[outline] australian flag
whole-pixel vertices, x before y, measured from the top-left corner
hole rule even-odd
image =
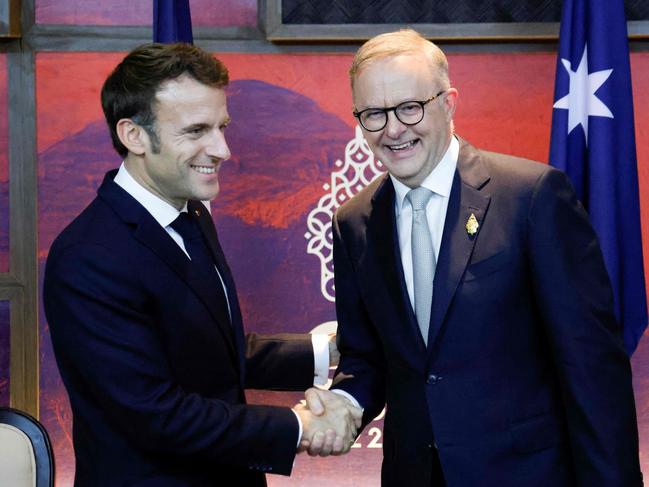
[[[551,137],[550,164],[564,171],[569,175],[598,235],[613,287],[617,317],[624,329],[625,346],[630,355],[635,349],[648,322],[643,264],[632,95],[626,23],[623,0],[564,0],[556,76]]]
[[[178,42],[193,43],[193,36],[189,0],[154,0],[153,25],[153,41],[161,43],[173,43]]]

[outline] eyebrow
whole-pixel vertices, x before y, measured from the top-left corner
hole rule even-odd
[[[204,130],[208,129],[212,126],[207,123],[196,123],[183,127],[180,131],[181,134],[185,134],[190,133],[197,130]],[[220,123],[219,122],[219,127],[223,127],[228,125],[231,121],[231,118],[229,116]]]
[[[201,130],[209,128],[209,125],[205,123],[196,123],[188,126],[184,127],[181,129],[181,133],[188,133],[192,132],[196,130]]]

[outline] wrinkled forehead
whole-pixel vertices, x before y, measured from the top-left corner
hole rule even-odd
[[[207,97],[213,96],[218,93],[220,98],[225,99],[225,91],[224,87],[202,83],[189,75],[183,75],[176,78],[167,80],[161,83],[155,93],[155,100],[159,102],[195,101]]]
[[[352,86],[352,93],[355,109],[370,107],[389,106],[403,101],[417,99],[424,99],[430,96],[430,92],[440,83],[434,67],[426,56],[417,54],[407,54],[373,59],[364,64],[357,73]]]
[[[157,117],[162,118],[184,120],[199,117],[227,117],[227,102],[225,90],[221,87],[206,85],[188,76],[164,82],[156,93],[155,102],[153,110]]]
[[[352,80],[352,90],[354,90],[357,84],[359,78],[370,73],[373,75],[379,72],[385,71],[398,70],[406,73],[415,70],[423,72],[427,72],[432,81],[441,76],[437,67],[432,59],[424,53],[420,52],[410,52],[408,53],[394,54],[374,57],[365,61],[359,67]]]

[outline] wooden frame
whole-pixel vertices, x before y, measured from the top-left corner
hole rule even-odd
[[[445,42],[472,42],[476,41],[503,42],[557,41],[559,34],[559,22],[537,22],[519,23],[428,23],[408,24],[430,39]],[[404,24],[282,24],[282,0],[266,0],[265,8],[266,39],[273,42],[306,42],[311,41],[334,42],[357,42],[364,41],[378,34],[404,28]],[[629,37],[633,39],[649,39],[649,20],[628,22]]]
[[[21,0],[0,0],[0,38],[19,38],[21,35]]]
[[[39,417],[39,354],[37,250],[37,214],[36,210],[37,174],[34,143],[35,137],[33,55],[32,51],[21,51],[18,40],[4,46],[3,52],[7,54],[8,86],[9,195],[9,247],[10,251],[9,272],[0,273],[0,299],[10,301],[10,406]]]
[[[33,0],[26,0],[23,5],[20,0],[0,0],[0,51],[7,56],[7,93],[9,188],[9,272],[0,272],[0,300],[10,301],[10,370],[9,403],[11,407],[19,409],[35,417],[39,417],[39,365],[38,290],[36,194],[37,196],[37,171],[35,155],[35,97],[34,88],[33,51],[23,42],[21,25],[32,22]]]

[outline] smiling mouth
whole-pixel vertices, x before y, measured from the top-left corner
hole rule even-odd
[[[215,174],[217,170],[217,166],[203,166],[191,165],[190,167],[197,172],[198,172],[202,174]]]
[[[402,144],[390,145],[385,145],[387,148],[394,152],[398,152],[405,151],[412,148],[413,147],[419,142],[419,139],[415,139],[408,142]]]

